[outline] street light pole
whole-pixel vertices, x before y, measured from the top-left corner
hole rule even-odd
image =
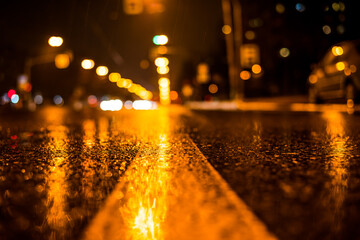
[[[241,67],[240,58],[240,50],[242,43],[242,12],[241,5],[239,0],[222,0],[222,4],[223,16],[224,25],[230,26],[231,32],[225,35],[227,54],[228,69],[230,86],[230,99],[235,100],[242,100],[244,96],[244,83],[240,79],[240,65]]]

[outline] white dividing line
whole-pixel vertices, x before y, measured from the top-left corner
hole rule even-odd
[[[161,134],[156,143],[149,144],[140,151],[119,181],[118,185],[108,198],[85,232],[83,239],[90,240],[115,239],[152,239],[163,240],[168,239],[172,240],[183,239],[189,240],[248,239],[277,239],[254,214],[229,186],[226,182],[210,164],[188,135],[184,134],[172,135]]]

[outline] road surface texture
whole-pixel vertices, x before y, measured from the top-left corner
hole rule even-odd
[[[33,113],[0,113],[0,239],[113,239],[335,239],[360,239],[358,224],[360,217],[360,196],[359,141],[360,117],[356,114],[350,115],[336,111],[310,112],[274,111],[192,111],[176,106],[152,111],[138,111],[102,112],[94,110],[75,112],[66,108],[45,107]]]

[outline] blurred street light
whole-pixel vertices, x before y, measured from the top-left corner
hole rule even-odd
[[[94,61],[91,59],[84,59],[81,64],[82,68],[86,70],[92,69],[95,65]]]
[[[59,69],[63,69],[67,68],[70,64],[70,56],[68,54],[64,53],[65,54],[57,54],[55,57],[55,66]]]
[[[168,37],[165,35],[157,35],[153,37],[153,43],[156,45],[166,45],[168,42]]]
[[[57,36],[53,36],[49,38],[48,43],[51,47],[60,47],[63,43],[63,39],[61,37]]]
[[[169,63],[169,62],[168,58],[164,57],[159,57],[155,59],[155,65],[158,67],[166,67]]]
[[[105,66],[99,66],[98,68],[97,66],[96,73],[98,76],[106,76],[108,73],[108,68]]]

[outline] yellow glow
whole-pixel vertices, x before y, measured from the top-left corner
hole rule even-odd
[[[57,56],[56,54],[55,61],[55,66],[59,69],[63,69],[67,68],[70,64],[70,58],[68,54],[58,54]]]
[[[108,73],[108,68],[105,66],[99,66],[98,68],[97,66],[96,72],[98,76],[106,76]]]
[[[346,76],[350,76],[352,73],[350,69],[351,68],[346,68],[344,69],[344,73]]]
[[[353,99],[348,99],[347,102],[347,107],[350,108],[354,108],[355,105]]]
[[[313,74],[309,76],[309,81],[311,84],[315,84],[317,81],[318,80],[316,75]]]
[[[261,73],[262,69],[260,65],[258,64],[254,64],[252,67],[252,71],[254,74],[258,74]]]
[[[159,67],[157,68],[157,72],[160,74],[165,74],[169,73],[169,67],[167,66],[163,66],[165,67]]]
[[[132,81],[132,80],[124,78],[120,78],[117,82],[117,86],[121,88],[129,88],[133,85],[134,85]]]
[[[341,56],[343,53],[343,48],[339,46],[335,46],[332,48],[332,52],[334,56]]]
[[[109,75],[109,80],[112,82],[117,82],[121,79],[121,75],[119,73],[115,72],[111,73]]]
[[[222,32],[226,35],[230,34],[232,31],[231,26],[227,25],[224,25],[222,28]]]
[[[168,42],[168,37],[165,35],[159,35],[157,38],[157,44],[160,45],[166,45]]]
[[[164,67],[168,65],[169,64],[169,60],[165,57],[159,57],[155,59],[155,65],[158,67]]]
[[[170,80],[167,78],[160,78],[158,82],[158,83],[160,87],[164,87],[164,88],[169,86],[170,84]]]
[[[240,78],[243,80],[249,80],[251,77],[251,73],[249,71],[245,70],[244,70],[240,72]]]
[[[341,71],[345,69],[345,63],[343,62],[337,62],[336,65],[336,69],[339,71]]]
[[[192,89],[191,85],[187,84],[183,86],[182,89],[182,94],[186,97],[190,97],[193,93],[193,87]]]
[[[218,92],[218,86],[215,84],[210,84],[210,86],[208,88],[209,92],[213,94],[214,94]]]
[[[60,47],[63,43],[63,39],[61,37],[57,36],[53,36],[49,38],[48,43],[50,46],[55,47]]]
[[[138,84],[132,84],[128,89],[129,92],[131,93],[135,93],[137,90],[139,86]]]
[[[81,64],[82,68],[87,70],[92,69],[95,65],[94,61],[91,59],[84,59]]]

